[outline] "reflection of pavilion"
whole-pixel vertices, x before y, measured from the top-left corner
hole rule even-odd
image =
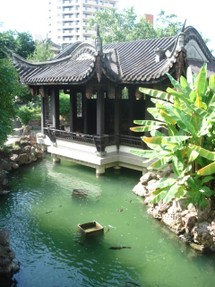
[[[133,134],[129,129],[133,124],[134,119],[148,119],[147,108],[151,103],[148,97],[140,94],[138,88],[142,86],[152,88],[165,90],[170,84],[165,73],[170,73],[174,78],[179,79],[180,75],[184,75],[188,65],[192,66],[194,72],[197,72],[203,63],[208,63],[208,73],[215,72],[215,60],[198,32],[193,27],[188,27],[176,36],[157,39],[146,39],[114,44],[104,45],[98,31],[95,43],[95,47],[87,43],[77,42],[69,45],[51,61],[40,63],[31,63],[17,55],[13,56],[14,63],[19,71],[21,82],[27,84],[34,95],[40,95],[42,100],[42,113],[41,130],[46,136],[42,142],[48,145],[48,152],[54,155],[69,158],[76,162],[96,168],[96,172],[100,174],[105,172],[105,168],[122,166],[138,170],[143,170],[142,159],[132,154],[131,149],[135,148],[140,149],[144,146],[140,139],[140,134]],[[62,90],[70,95],[70,121],[67,129],[62,131],[59,115],[59,94]]]

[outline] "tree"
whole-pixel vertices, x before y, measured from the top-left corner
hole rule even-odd
[[[51,48],[51,41],[48,39],[47,39],[40,41],[36,41],[35,45],[35,49],[34,52],[28,59],[32,60],[36,62],[45,61],[50,59],[53,58],[54,54],[54,53]]]
[[[15,52],[21,56],[25,58],[27,58],[34,53],[35,47],[35,43],[32,38],[32,37],[33,36],[28,33],[24,32],[16,32],[16,38],[15,36],[16,42],[16,48]]]
[[[171,165],[174,175],[161,179],[156,189],[153,194],[155,202],[161,201],[168,202],[175,198],[187,197],[187,201],[200,206],[205,204],[207,198],[215,196],[214,184],[215,164],[215,109],[215,75],[211,75],[208,81],[207,72],[207,66],[204,64],[199,73],[196,77],[192,75],[192,71],[188,67],[187,74],[187,78],[181,77],[178,83],[171,75],[167,74],[174,88],[168,88],[166,92],[144,88],[140,88],[141,92],[150,96],[156,107],[148,108],[148,112],[152,114],[154,120],[133,121],[137,126],[130,129],[136,132],[149,132],[150,136],[142,137],[142,140],[148,145],[149,149],[141,151],[139,155],[152,161],[151,168],[157,170],[162,170],[169,165]]]
[[[23,88],[19,82],[17,72],[10,59],[10,54],[13,52],[19,53],[21,56],[26,57],[31,54],[34,48],[34,43],[31,36],[27,33],[19,33],[10,30],[5,32],[0,33],[0,88],[1,86],[0,93],[0,146],[2,146],[6,140],[8,135],[12,129],[12,121],[15,117],[15,97],[23,95],[26,92],[28,95],[27,89],[23,89]]]
[[[102,39],[103,39],[104,43],[108,43],[128,41],[140,39],[151,38],[166,36],[170,36],[174,35],[179,32],[182,28],[183,24],[177,21],[175,21],[177,17],[174,14],[170,15],[165,15],[165,11],[161,11],[157,20],[155,27],[146,20],[145,16],[143,16],[138,19],[133,7],[126,9],[124,9],[121,13],[114,9],[105,9],[102,11],[97,12],[96,16],[90,20],[90,28],[96,25],[99,25]]]
[[[32,38],[32,36],[28,33],[23,32],[19,32],[8,30],[10,31],[2,32],[0,34],[0,58],[4,58],[5,57],[12,52],[14,52],[25,58],[29,56],[34,52],[35,48],[35,43]]]
[[[0,146],[2,146],[7,139],[7,135],[11,132],[12,126],[12,118],[13,120],[15,114],[14,103],[14,98],[16,94],[16,90],[19,84],[18,81],[18,76],[15,70],[10,61],[6,58],[2,59],[0,59],[0,88],[1,86],[0,93]]]
[[[156,21],[155,27],[156,31],[156,36],[158,37],[173,36],[180,32],[182,30],[183,26],[183,25],[181,22],[177,21],[177,16],[174,14],[166,15],[166,13],[162,10],[161,10]]]
[[[0,33],[0,59],[7,57],[8,53],[11,51],[16,51],[16,47],[15,32],[10,30],[5,32]]]

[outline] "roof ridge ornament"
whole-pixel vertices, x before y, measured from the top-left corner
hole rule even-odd
[[[97,23],[96,29],[96,33],[95,46],[96,52],[99,54],[97,55],[102,55],[103,53],[102,39],[100,35],[99,26]]]
[[[181,49],[182,48],[184,47],[185,39],[185,34],[184,33],[186,25],[186,18],[183,25],[183,26],[180,33],[178,35],[178,45]]]

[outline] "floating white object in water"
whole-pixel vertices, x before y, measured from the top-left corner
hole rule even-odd
[[[117,228],[111,225],[108,225],[109,228],[115,228],[115,229]]]

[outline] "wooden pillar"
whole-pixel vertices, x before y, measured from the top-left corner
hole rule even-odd
[[[52,122],[53,126],[55,129],[59,129],[59,122],[60,124],[59,119],[59,91],[54,88],[51,91],[51,110]]]
[[[136,88],[134,87],[129,87],[128,94],[129,92],[129,116],[128,114],[129,118],[129,127],[132,127],[133,126],[134,110],[134,101],[136,100],[135,97],[135,92]],[[129,129],[129,134],[133,134],[132,133]]]
[[[46,95],[42,97],[41,98],[41,133],[44,133],[44,128],[46,125],[46,105],[47,97]]]
[[[88,125],[88,118],[87,103],[86,91],[84,91],[82,95],[82,103],[83,107],[82,105],[83,117],[83,130],[84,134],[89,134]]]
[[[70,92],[70,132],[75,132],[76,130],[76,124],[77,120],[76,122],[77,116],[77,91],[74,91],[74,90]]]
[[[104,135],[104,94],[101,89],[98,89],[97,94],[97,128],[96,132],[97,130],[97,135],[101,136]]]
[[[120,130],[119,132],[120,120],[120,110],[119,106],[120,92],[120,88],[116,88],[115,90],[115,94],[114,111],[114,132],[116,139],[116,143],[118,149],[119,147],[119,136]]]

